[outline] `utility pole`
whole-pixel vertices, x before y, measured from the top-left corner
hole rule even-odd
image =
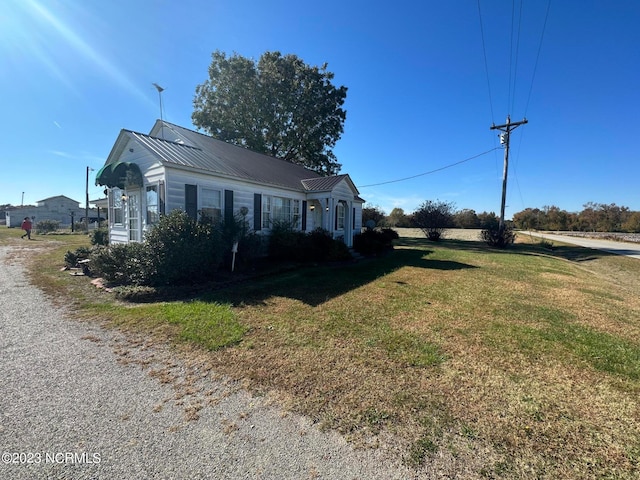
[[[497,129],[505,133],[501,137],[501,141],[504,145],[505,150],[504,161],[503,178],[502,193],[501,210],[499,226],[499,231],[501,235],[504,231],[505,225],[504,223],[505,209],[507,182],[510,139],[510,132],[521,125],[528,123],[526,118],[519,122],[510,122],[510,115],[507,116],[506,124],[502,125],[497,125],[493,124],[489,129],[493,130]]]
[[[85,202],[85,228],[87,233],[89,233],[89,170],[94,171],[88,165],[86,168],[86,176],[85,195],[86,193]]]

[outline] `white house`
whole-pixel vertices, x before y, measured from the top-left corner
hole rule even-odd
[[[257,233],[268,233],[274,221],[292,221],[304,232],[320,227],[326,229],[336,238],[342,238],[348,246],[352,246],[354,234],[361,230],[363,200],[348,174],[324,177],[299,165],[252,151],[158,119],[149,135],[122,129],[104,165],[96,176],[96,185],[108,186],[110,242],[123,243],[142,240],[145,232],[159,220],[160,215],[180,208],[196,220],[201,212],[215,218],[231,219],[243,210],[250,225]]]
[[[80,207],[80,203],[70,198],[63,195],[58,195],[37,201],[36,206],[32,206],[14,207],[6,211],[6,223],[7,227],[20,227],[22,222],[25,217],[31,218],[34,223],[45,220],[51,220],[59,222],[61,227],[67,227],[71,225],[72,217],[75,222],[79,222],[85,215],[85,209]],[[90,216],[96,215],[95,209],[90,209]]]

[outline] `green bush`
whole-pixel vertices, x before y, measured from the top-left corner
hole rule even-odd
[[[108,245],[109,241],[109,235],[108,228],[104,227],[100,227],[91,231],[89,234],[91,245]]]
[[[290,222],[274,222],[272,226],[269,238],[268,249],[269,257],[277,260],[300,261],[307,261],[304,245],[305,241],[305,234],[295,229],[295,225]]]
[[[381,231],[382,235],[383,233],[383,238],[391,244],[393,240],[395,240],[399,239],[399,234],[394,230],[390,228],[383,228]]]
[[[317,228],[308,234],[307,234],[303,241],[302,248],[306,254],[307,260],[320,262],[328,260],[334,247],[335,241],[332,237],[329,231],[321,228]]]
[[[54,232],[58,230],[60,225],[60,221],[50,220],[42,220],[37,222],[35,226],[36,233],[41,234],[45,234]]]
[[[116,298],[123,301],[143,303],[146,302],[152,302],[158,300],[159,294],[156,288],[148,286],[137,286],[125,285],[123,286],[114,287],[112,290]]]
[[[494,228],[482,230],[481,237],[488,245],[499,248],[506,248],[514,243],[516,235],[512,228],[509,226],[505,226],[501,232],[499,228]]]
[[[80,247],[73,251],[66,251],[64,258],[65,266],[72,268],[76,267],[80,260],[84,260],[89,258],[91,253],[91,249],[86,247]]]
[[[95,246],[90,255],[90,267],[92,274],[102,277],[110,283],[120,285],[148,285],[152,283],[156,272],[148,246],[143,243],[114,244],[109,246]]]
[[[238,242],[238,247],[235,259],[235,270],[241,270],[246,269],[254,265],[256,257],[263,255],[262,246],[262,236],[250,230],[249,224],[246,219],[247,209],[243,207],[231,222],[225,221],[222,225],[222,246],[224,253],[224,259],[223,263],[226,269],[231,269],[233,258],[232,248],[235,242]]]
[[[454,225],[454,204],[450,202],[428,200],[424,202],[419,207],[413,214],[412,219],[412,225],[422,230],[429,240],[438,241],[442,238],[444,231]]]
[[[353,257],[346,244],[341,240],[334,240],[328,253],[324,259],[326,261],[335,262],[351,260]]]
[[[367,230],[354,236],[354,249],[364,255],[376,255],[393,248],[393,240],[399,238],[398,233],[391,229],[386,229],[382,230]]]
[[[165,285],[187,283],[195,283],[212,278],[215,272],[219,267],[224,255],[221,225],[214,222],[197,222],[189,217],[184,211],[175,210],[167,215],[162,217],[157,225],[146,234],[145,243],[148,249],[149,261],[155,270],[151,279],[152,285]]]
[[[318,228],[307,234],[297,230],[293,225],[286,223],[274,224],[269,240],[269,257],[273,259],[301,262],[319,262],[348,260],[352,258],[348,248],[343,241],[333,239],[329,231]]]

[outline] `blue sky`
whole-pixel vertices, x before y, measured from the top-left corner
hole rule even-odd
[[[362,198],[388,212],[397,206],[409,213],[426,199],[454,202],[457,207],[499,213],[504,152],[491,125],[528,118],[529,122],[512,133],[506,217],[525,208],[551,205],[578,212],[586,202],[615,203],[640,211],[640,131],[637,115],[640,99],[640,3],[636,0],[552,0],[547,17],[548,0],[353,1],[331,0],[321,2],[233,0],[1,0],[0,5],[0,128],[3,138],[0,154],[0,203],[29,203],[62,193],[84,204],[86,167],[91,167],[90,198],[100,198],[102,189],[94,185],[95,172],[102,166],[122,128],[148,133],[159,114],[158,94],[151,82],[163,85],[164,119],[189,128],[196,85],[205,82],[212,52],[217,49],[257,59],[267,49],[296,54],[309,64],[328,63],[336,84],[348,86],[345,131],[334,152],[359,188]],[[452,167],[405,181],[369,186],[437,170],[461,161]]]

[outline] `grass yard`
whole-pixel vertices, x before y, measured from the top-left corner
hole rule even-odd
[[[339,430],[358,446],[387,449],[419,472],[424,465],[435,465],[445,478],[639,478],[640,468],[640,261],[576,247],[560,246],[549,252],[527,237],[507,251],[491,250],[480,242],[455,240],[432,243],[420,238],[401,237],[391,255],[341,266],[306,268],[244,282],[185,301],[137,305],[119,304],[108,294],[89,287],[87,279],[58,272],[64,252],[86,241],[85,236],[37,237],[26,246],[37,254],[37,266],[32,269],[34,282],[54,296],[69,298],[80,317],[108,320],[109,324],[180,344],[197,344],[215,371],[243,380],[254,392],[275,392],[287,408],[306,414],[326,428]],[[0,244],[22,245],[18,231],[0,231]]]

